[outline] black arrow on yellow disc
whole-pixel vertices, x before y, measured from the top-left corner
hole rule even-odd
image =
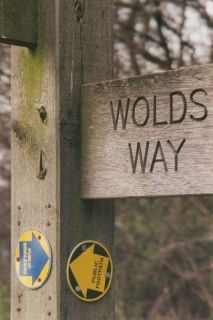
[[[90,302],[96,301],[102,298],[107,292],[110,286],[112,278],[112,262],[111,257],[107,249],[103,245],[98,242],[94,241],[84,241],[77,246],[72,252],[69,258],[67,268],[67,277],[69,285],[72,291],[79,299]]]

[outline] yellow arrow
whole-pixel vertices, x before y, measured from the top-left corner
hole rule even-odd
[[[109,262],[109,258],[104,256],[99,255],[94,253],[95,244],[93,244],[75,260],[70,264],[71,271],[72,271],[77,282],[85,298],[86,298],[88,289],[98,291],[103,293],[105,291],[106,275],[107,270]]]

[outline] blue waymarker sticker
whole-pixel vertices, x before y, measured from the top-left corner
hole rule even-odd
[[[51,267],[52,258],[51,257],[51,252],[48,240],[37,230],[27,230],[20,238],[18,244],[16,248],[16,269],[19,280],[27,287],[32,289],[36,289],[42,286],[48,278]]]

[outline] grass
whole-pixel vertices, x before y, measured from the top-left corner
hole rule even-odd
[[[0,320],[9,320],[10,316],[10,291],[9,286],[8,286],[4,284],[0,284]]]

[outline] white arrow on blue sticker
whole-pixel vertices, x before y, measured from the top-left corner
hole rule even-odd
[[[41,245],[39,241],[35,236],[33,232],[32,234],[32,241],[24,241],[19,243],[20,253],[20,276],[31,276],[33,284],[35,283],[44,267],[49,259],[49,258]]]

